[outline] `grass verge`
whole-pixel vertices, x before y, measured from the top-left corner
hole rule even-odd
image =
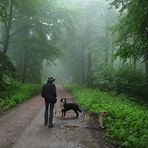
[[[4,90],[0,90],[0,111],[1,113],[11,108],[12,107],[16,106],[17,104],[23,102],[28,99],[34,94],[38,93],[40,91],[41,87],[41,85],[37,84],[24,84],[17,82],[13,82],[13,84],[7,85]]]
[[[119,95],[121,96],[117,96],[113,93],[100,91],[99,89],[92,89],[84,87],[77,85],[72,85],[67,87],[75,98],[76,100],[83,108],[93,112],[107,111],[109,112],[108,116],[104,119],[104,124],[106,125],[105,134],[105,138],[107,142],[112,144],[116,147],[123,148],[133,148],[131,147],[138,148],[147,148],[148,144],[148,109],[147,105],[140,105],[131,100],[125,96]]]

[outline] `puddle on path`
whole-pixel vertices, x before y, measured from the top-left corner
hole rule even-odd
[[[65,125],[64,127],[72,129],[75,128],[79,128],[81,126],[77,125]]]

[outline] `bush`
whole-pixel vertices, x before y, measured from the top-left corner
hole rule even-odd
[[[128,66],[124,66],[116,70],[109,67],[105,67],[100,69],[93,70],[92,73],[92,86],[99,89],[104,90],[116,91],[118,93],[124,93],[132,97],[138,97],[146,100],[148,95],[148,85],[146,81],[146,76],[141,72],[137,70],[135,70]]]
[[[125,93],[131,96],[146,97],[148,95],[147,88],[146,77],[142,72],[131,69],[132,68],[125,66],[127,67],[123,67],[118,70],[116,75],[115,86],[116,90],[120,93]]]
[[[115,78],[114,79],[115,75],[115,71],[112,71],[114,70],[110,67],[101,67],[98,69],[94,69],[91,74],[92,84],[93,87],[100,88],[103,90],[113,90],[115,88],[115,84],[113,83]]]

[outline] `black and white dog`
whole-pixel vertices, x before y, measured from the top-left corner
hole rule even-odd
[[[78,118],[79,114],[78,112],[82,112],[82,110],[80,110],[78,104],[74,103],[68,103],[65,101],[67,100],[62,98],[60,102],[61,104],[62,117],[65,117],[67,111],[69,110],[73,110],[76,114],[76,118]]]

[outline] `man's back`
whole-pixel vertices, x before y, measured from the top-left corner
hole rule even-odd
[[[47,99],[54,97],[56,97],[56,88],[54,84],[50,82],[50,83],[45,84],[42,89],[42,94],[41,92],[42,97],[46,98]]]

